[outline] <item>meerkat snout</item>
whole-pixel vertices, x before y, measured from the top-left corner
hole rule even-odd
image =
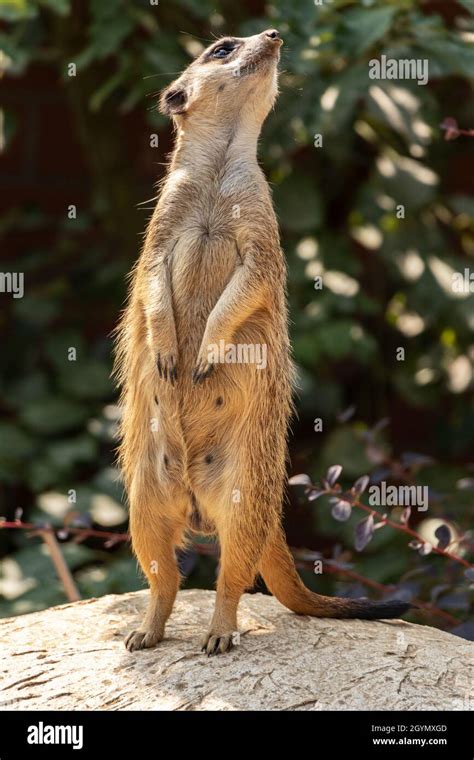
[[[278,40],[282,43],[278,30],[274,29],[269,29],[271,30],[266,30],[263,34],[273,40]]]

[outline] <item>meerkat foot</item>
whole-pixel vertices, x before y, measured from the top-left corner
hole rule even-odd
[[[155,647],[163,638],[163,634],[159,632],[151,630],[134,630],[125,637],[124,643],[127,650],[131,652],[143,649]]]
[[[205,652],[208,656],[225,653],[229,651],[233,648],[233,632],[222,634],[216,634],[211,631],[209,631],[203,638],[201,642],[201,651]]]

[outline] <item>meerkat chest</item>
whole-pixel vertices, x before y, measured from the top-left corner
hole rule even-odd
[[[241,262],[236,243],[232,219],[226,218],[226,213],[215,208],[190,212],[180,229],[176,229],[176,234],[169,260],[174,295],[176,299],[212,299],[219,296],[236,268]]]
[[[239,259],[235,241],[232,236],[222,233],[217,234],[207,233],[204,229],[188,228],[177,238],[170,259],[170,270],[174,315],[180,344],[184,342],[192,346],[199,341],[209,315],[222,294],[239,263]]]

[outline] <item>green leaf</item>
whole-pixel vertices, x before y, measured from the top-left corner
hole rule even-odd
[[[19,475],[24,465],[32,454],[35,448],[34,440],[26,433],[13,423],[0,423],[0,476],[7,481],[13,481],[15,474]]]
[[[46,395],[48,386],[47,381],[47,376],[38,371],[35,371],[28,374],[18,380],[13,386],[9,386],[7,394],[8,404],[11,408],[16,408],[42,398]]]
[[[343,468],[344,477],[349,478],[356,478],[365,473],[371,470],[372,466],[367,457],[364,450],[363,444],[360,438],[352,428],[348,426],[344,426],[336,429],[330,433],[325,443],[318,462],[318,472],[314,476],[317,481],[328,468],[336,462],[340,464]]]
[[[369,49],[387,33],[397,9],[393,6],[363,10],[359,8],[351,9],[342,15],[342,29],[338,36],[338,44],[343,53],[353,56],[357,56]]]
[[[439,182],[437,175],[428,167],[420,162],[410,158],[395,156],[391,160],[393,167],[393,174],[389,173],[385,176],[380,176],[380,182],[387,194],[396,199],[397,203],[406,206],[407,212],[412,213],[430,203],[436,195]]]
[[[47,297],[43,294],[33,294],[31,295],[26,295],[21,299],[15,300],[14,307],[15,311],[19,318],[27,324],[36,327],[36,328],[46,326],[56,317],[60,310],[60,304],[52,299]],[[28,284],[28,280],[25,276],[25,288]]]
[[[110,377],[110,370],[104,363],[94,359],[86,359],[74,361],[69,361],[65,358],[59,378],[59,385],[61,389],[65,394],[70,395],[78,399],[104,399],[111,395],[113,387]]]
[[[38,9],[26,0],[1,0],[0,5],[0,20],[11,22],[34,18],[38,13]]]
[[[86,360],[86,351],[83,338],[79,332],[72,330],[63,330],[59,331],[55,331],[49,335],[46,340],[46,352],[49,358],[54,364],[56,369],[60,371],[65,367],[67,367],[70,363],[68,358],[70,349],[74,349],[77,357],[77,361]]]
[[[466,9],[472,14],[474,15],[474,0],[458,0],[458,3],[461,5]]]
[[[32,402],[19,412],[20,420],[30,429],[41,434],[50,434],[62,432],[79,426],[85,422],[88,416],[88,412],[85,407],[75,402],[65,399],[53,397],[45,397],[44,399]]]
[[[431,65],[433,63],[433,68],[437,67],[438,71],[438,75],[456,74],[463,77],[474,77],[474,46],[473,46],[455,38],[451,39],[425,40],[421,35],[418,42],[421,48],[429,53],[430,57],[430,76],[432,76]]]
[[[215,3],[211,0],[182,0],[183,5],[185,9],[190,11],[192,15],[198,18],[208,18],[216,9]]]
[[[40,4],[52,10],[56,13],[61,16],[66,16],[71,10],[71,0],[39,0]]]
[[[306,175],[293,173],[274,189],[274,199],[276,204],[281,225],[288,230],[301,232],[316,228],[321,224],[322,216],[322,204],[320,195],[315,181]]]
[[[123,83],[123,76],[122,71],[119,71],[103,83],[93,94],[90,99],[89,103],[91,111],[95,112],[99,111],[104,101]]]
[[[18,550],[12,557],[0,562],[0,590],[5,583],[4,595],[8,599],[0,604],[0,616],[24,614],[58,604],[63,604],[68,601],[64,588],[58,578],[47,548],[41,540],[37,543]],[[68,565],[71,570],[91,561],[94,555],[93,551],[86,547],[68,543],[61,545],[61,551]]]
[[[474,220],[474,199],[472,196],[464,195],[457,195],[455,196],[451,196],[448,200],[449,204],[453,211],[457,214],[464,214]]]
[[[358,101],[365,97],[368,87],[368,71],[366,61],[359,65],[355,64],[337,75],[333,76],[328,84],[328,90],[334,87],[335,101],[330,110],[325,110],[318,104],[317,119],[314,126],[314,131],[322,133],[325,137],[334,136],[332,142],[328,142],[328,148],[331,152],[331,160],[346,166],[348,157],[353,155],[353,149],[350,141],[344,139],[342,146],[340,136],[343,131],[351,126],[356,112]]]
[[[98,450],[98,446],[96,441],[91,435],[84,434],[73,439],[66,439],[62,441],[58,441],[48,447],[47,454],[48,458],[56,468],[68,470],[75,465],[90,462],[97,456]]]
[[[78,571],[77,576],[78,585],[83,595],[87,597],[93,597],[100,596],[111,593],[121,593],[138,590],[144,588],[144,582],[139,572],[137,572],[137,563],[131,556],[125,556],[113,561]]]
[[[373,336],[368,333],[359,325],[350,320],[343,319],[337,320],[332,320],[319,326],[315,338],[315,345],[320,353],[333,359],[338,360],[350,355],[357,359],[362,363],[366,362],[376,354],[377,347]]]
[[[134,20],[132,16],[128,15],[122,3],[118,3],[121,6],[115,14],[112,7],[108,13],[106,6],[110,4],[110,0],[107,4],[103,4],[104,13],[98,14],[91,26],[90,30],[92,46],[94,49],[96,57],[102,59],[116,52],[119,52],[122,44],[126,38],[134,28]]]

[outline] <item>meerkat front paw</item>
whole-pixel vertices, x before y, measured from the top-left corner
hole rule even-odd
[[[215,365],[207,358],[199,358],[197,363],[193,370],[192,375],[192,379],[194,384],[196,385],[200,384],[207,378],[211,375],[215,368]]]
[[[177,379],[177,361],[174,355],[158,353],[157,355],[156,364],[159,375],[159,377],[166,381],[169,380],[173,386]]]
[[[134,630],[125,637],[124,643],[127,650],[131,652],[156,646],[163,638],[163,634],[159,632],[153,631]]]

